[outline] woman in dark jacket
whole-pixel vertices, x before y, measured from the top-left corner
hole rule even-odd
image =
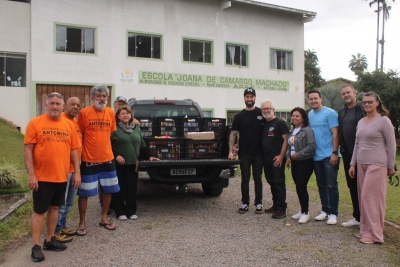
[[[296,185],[296,189],[301,207],[301,210],[296,214],[291,217],[300,223],[306,223],[310,220],[309,207],[309,197],[307,189],[307,185],[313,171],[313,155],[316,145],[313,131],[309,126],[308,117],[304,109],[297,107],[291,111],[291,120],[294,127],[288,139],[288,150],[286,166],[289,168],[291,165],[291,171],[293,179]]]
[[[132,121],[133,116],[131,110],[126,106],[119,109],[116,113],[117,130],[111,134],[111,142],[116,164],[116,169],[120,191],[112,195],[112,204],[117,218],[120,220],[132,219],[133,220],[139,218],[136,214],[137,209],[136,202],[137,188],[138,174],[136,169],[136,165],[140,152],[143,152],[145,158],[149,158],[149,160],[158,160],[157,158],[149,157],[149,154],[146,145],[139,129]]]

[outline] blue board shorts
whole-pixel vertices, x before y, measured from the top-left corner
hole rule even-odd
[[[99,182],[101,186],[104,193],[115,193],[120,191],[118,180],[116,173],[116,169],[115,160],[99,163],[81,162],[80,168],[81,176],[81,184],[79,187],[77,194],[81,197],[89,197],[96,196],[98,193],[97,187]]]

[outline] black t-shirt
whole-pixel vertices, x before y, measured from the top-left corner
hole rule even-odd
[[[262,145],[262,149],[264,161],[270,162],[274,161],[272,160],[281,153],[282,147],[284,140],[281,136],[289,133],[289,129],[285,121],[277,117],[276,117],[270,121],[266,121],[263,126]]]
[[[343,140],[348,153],[353,153],[356,135],[356,129],[358,122],[359,121],[356,121],[355,111],[355,107],[352,108],[348,109],[347,110],[345,115],[343,118],[343,126],[341,130],[342,130]]]
[[[248,157],[261,156],[262,153],[261,148],[262,126],[265,120],[262,115],[260,108],[256,107],[251,111],[243,110],[234,116],[232,127],[232,131],[239,131],[239,149],[238,153],[239,157]]]

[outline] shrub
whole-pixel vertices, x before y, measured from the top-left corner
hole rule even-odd
[[[8,189],[13,187],[19,183],[20,183],[22,187],[21,180],[21,176],[18,171],[16,165],[5,159],[4,158],[4,163],[0,165],[0,188],[4,189]]]

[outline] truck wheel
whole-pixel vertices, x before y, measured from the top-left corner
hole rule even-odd
[[[223,192],[223,188],[213,188],[211,184],[212,183],[202,183],[202,188],[205,195],[210,196],[219,196]]]

